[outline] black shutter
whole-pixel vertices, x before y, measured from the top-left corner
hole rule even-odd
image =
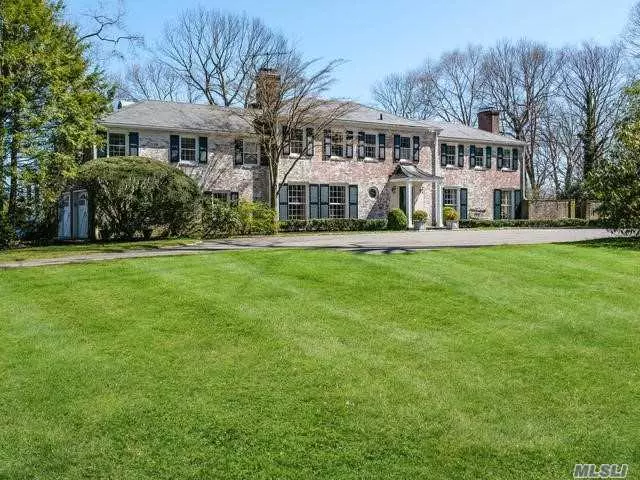
[[[283,153],[283,155],[289,155],[290,153],[290,138],[287,126],[283,125],[282,128]]]
[[[319,218],[328,218],[329,214],[328,212],[329,200],[329,185],[320,185],[320,213]]]
[[[243,140],[241,139],[237,139],[235,140],[234,151],[234,165],[238,166],[243,164]]]
[[[458,145],[458,167],[464,167],[464,145]]]
[[[413,161],[415,162],[419,162],[420,158],[420,140],[419,136],[414,136],[413,139]]]
[[[282,184],[279,191],[279,220],[288,220],[288,188],[287,184]]]
[[[319,218],[319,185],[315,184],[309,184],[309,219],[315,219]]]
[[[488,146],[485,150],[486,156],[485,160],[485,164],[486,168],[490,169],[491,168],[492,156],[492,147]]]
[[[358,185],[349,185],[349,218],[356,219],[358,218]]]
[[[502,147],[498,147],[497,150],[497,158],[496,160],[497,170],[499,170],[503,168],[503,161],[504,151]]]
[[[138,156],[139,154],[139,133],[137,132],[129,132],[129,156]]]
[[[400,159],[400,154],[401,136],[399,135],[394,135],[394,152],[393,157],[394,161],[399,161]]]
[[[346,136],[345,157],[348,158],[353,158],[353,131],[346,131]]]
[[[495,191],[494,189],[494,220],[500,220],[501,218],[501,209],[502,198],[501,196],[502,194],[501,190],[496,189]]]
[[[306,152],[308,156],[313,156],[314,154],[314,129],[312,128],[306,128]]]
[[[260,161],[260,165],[263,166],[269,166],[268,148],[263,142],[260,146],[260,156],[259,154]]]
[[[469,168],[472,169],[475,167],[476,152],[476,148],[475,145],[470,145],[469,150]]]
[[[107,149],[108,137],[107,132],[98,132],[98,136],[99,136],[101,141],[99,145],[97,145],[97,149],[96,154],[97,158],[102,158],[107,157]]]
[[[323,157],[325,160],[330,158],[331,156],[332,143],[331,140],[331,130],[325,130],[324,133],[323,155]]]
[[[512,169],[514,170],[518,170],[519,166],[518,151],[517,147],[512,150]]]
[[[385,134],[380,133],[379,135],[378,133],[378,159],[381,160],[385,160],[386,149],[385,146],[386,141],[385,140]]]
[[[460,220],[464,220],[468,219],[468,190],[465,188],[461,188],[460,191]]]
[[[199,150],[198,162],[202,164],[206,164],[208,160],[208,137],[199,137],[198,142],[198,152]]]
[[[521,190],[515,190],[514,193],[514,205],[515,219],[521,219],[522,217],[522,194]]]
[[[441,144],[440,153],[440,160],[441,166],[445,167],[447,164],[446,160],[447,152],[447,148],[448,148],[447,144]]]
[[[179,162],[180,158],[180,139],[179,135],[170,135],[170,162],[175,163]]]
[[[365,157],[365,132],[358,132],[358,149],[357,151],[358,159],[364,159]]]

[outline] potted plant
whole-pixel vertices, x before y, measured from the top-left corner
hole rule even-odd
[[[459,229],[458,219],[459,221],[459,215],[458,211],[454,208],[450,206],[446,206],[443,211],[444,217],[446,224],[447,229]]]
[[[422,210],[417,210],[413,212],[413,221],[415,230],[420,231],[425,231],[425,226],[428,219],[428,213]]]

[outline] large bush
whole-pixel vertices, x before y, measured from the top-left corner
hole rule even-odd
[[[15,233],[8,220],[6,213],[0,209],[0,249],[4,249],[9,247],[15,239]]]
[[[204,197],[201,221],[202,236],[206,238],[212,238],[227,237],[235,235],[265,235],[272,234],[277,231],[276,212],[267,205],[260,202],[250,202],[242,200],[238,205],[234,205]]]
[[[76,181],[89,190],[95,211],[95,225],[102,232],[101,236],[108,238],[132,238],[140,234],[147,236],[155,230],[167,235],[179,235],[187,232],[198,209],[199,189],[194,181],[180,170],[154,160],[140,157],[111,157],[90,161],[81,167]]]
[[[539,219],[541,220],[517,219],[492,220],[486,219],[476,219],[460,220],[460,228],[601,228],[603,224],[600,220],[591,220],[572,218],[564,219]]]
[[[408,224],[408,220],[406,215],[400,208],[396,208],[389,211],[388,216],[387,228],[390,230],[402,230],[406,229]]]

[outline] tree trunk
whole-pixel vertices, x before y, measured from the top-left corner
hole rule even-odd
[[[13,126],[11,134],[10,147],[9,145],[10,161],[9,169],[10,181],[10,188],[8,206],[8,217],[11,224],[15,226],[17,222],[17,207],[18,185],[18,161],[19,139],[18,129],[14,126]]]

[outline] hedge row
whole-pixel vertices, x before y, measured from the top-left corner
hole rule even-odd
[[[280,221],[279,226],[279,231],[284,232],[315,232],[338,231],[374,231],[385,230],[387,226],[387,219],[313,219],[311,220],[296,220]]]
[[[528,219],[522,220],[489,220],[477,219],[461,220],[459,223],[460,228],[498,228],[502,227],[541,228],[565,228],[569,227],[578,228],[599,228],[603,227],[603,222],[596,220],[591,220],[571,218],[566,219],[544,220],[532,220]]]

